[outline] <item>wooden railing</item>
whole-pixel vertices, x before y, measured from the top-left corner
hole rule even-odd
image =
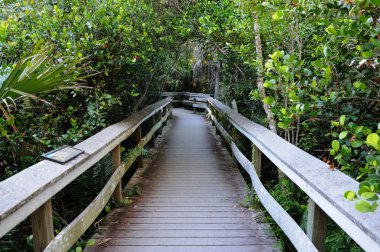
[[[298,251],[324,251],[326,227],[326,214],[336,223],[366,251],[380,251],[380,211],[368,214],[361,213],[354,209],[354,204],[343,197],[345,191],[358,188],[358,182],[337,170],[330,170],[328,165],[286,141],[261,125],[254,123],[217,100],[208,97],[208,112],[217,130],[229,145],[233,156],[250,176],[254,190],[257,194],[262,204],[291,241]],[[260,180],[261,169],[261,158],[262,154],[266,155],[284,174],[309,196],[307,231],[307,235],[291,217],[268,192]],[[248,159],[237,147],[237,131],[253,143],[253,160]],[[228,127],[223,128],[222,123],[227,123]]]
[[[121,178],[136,160],[140,168],[142,164],[142,152],[145,145],[156,138],[155,136],[163,126],[172,112],[172,99],[168,98],[147,107],[123,121],[108,127],[91,137],[75,146],[75,147],[84,151],[82,155],[63,165],[50,161],[44,160],[30,167],[0,183],[0,238],[30,215],[32,226],[35,251],[67,251],[81,236],[94,221],[113,195],[115,202],[119,204],[123,201],[121,185]],[[114,172],[102,190],[86,209],[55,237],[53,223],[51,198],[111,151],[112,155]],[[132,136],[135,140],[135,147],[129,153],[125,162],[121,163],[121,142]],[[143,122],[148,132],[143,137],[141,129]]]
[[[163,92],[161,96],[164,98],[171,97],[173,100],[173,104],[176,105],[181,106],[195,110],[200,109],[206,110],[207,106],[207,98],[212,96],[209,94],[198,93],[184,92]]]
[[[78,240],[100,213],[112,195],[116,203],[122,202],[121,187],[121,178],[137,159],[140,168],[142,164],[142,149],[150,141],[154,140],[156,134],[172,113],[172,98],[167,98],[142,110],[123,121],[113,125],[75,146],[85,151],[82,155],[64,165],[45,160],[30,167],[0,183],[0,238],[30,215],[32,223],[35,251],[66,251]],[[206,99],[207,109],[212,120],[219,133],[229,145],[233,156],[248,173],[252,181],[253,188],[269,213],[299,251],[324,251],[324,244],[326,229],[326,215],[334,221],[366,251],[380,251],[380,211],[370,214],[363,214],[355,210],[352,203],[343,198],[344,191],[358,188],[358,182],[337,170],[332,171],[327,164],[287,142],[264,127],[254,123],[210,96],[191,94],[186,97],[182,94],[181,103],[186,100],[196,103],[192,97]],[[51,198],[62,189],[110,152],[112,153],[114,171],[112,176],[99,194],[83,212],[54,238]],[[260,180],[262,154],[266,155],[282,172],[309,196],[307,231],[306,234],[290,216],[267,191]],[[237,131],[253,143],[253,161],[244,156],[237,146]],[[126,163],[120,163],[120,143],[132,135],[135,139],[135,148],[129,153]],[[149,132],[142,136],[141,131],[142,122],[149,125]],[[229,126],[223,127],[221,121]]]

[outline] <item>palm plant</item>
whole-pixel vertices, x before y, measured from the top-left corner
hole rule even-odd
[[[6,118],[9,119],[10,115],[11,107],[16,105],[15,100],[24,97],[45,101],[35,96],[35,94],[59,89],[76,88],[82,87],[77,85],[67,85],[70,84],[75,83],[87,77],[82,75],[83,66],[77,66],[82,62],[83,58],[75,60],[68,58],[59,58],[58,63],[54,63],[49,59],[49,55],[53,49],[53,46],[48,44],[42,46],[38,43],[31,54],[23,57],[16,63],[15,63],[13,68],[8,67],[4,67],[0,73],[0,109]]]

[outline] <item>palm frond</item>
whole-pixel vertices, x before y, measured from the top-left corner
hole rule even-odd
[[[61,60],[57,63],[53,63],[49,56],[53,49],[53,46],[48,44],[45,45],[37,44],[31,55],[24,56],[15,64],[12,70],[0,79],[0,102],[4,103],[5,99],[13,99],[26,96],[35,99],[48,103],[48,102],[39,98],[34,94],[50,91],[57,89],[76,88],[82,88],[83,86],[74,85],[79,81],[89,76],[82,76],[83,66],[80,65],[84,58],[74,60],[70,58],[59,59]],[[69,86],[67,84],[75,84]]]

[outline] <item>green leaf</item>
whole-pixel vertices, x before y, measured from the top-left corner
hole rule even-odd
[[[337,33],[337,32],[332,24],[325,29],[327,33],[332,34],[330,35],[335,35],[336,37]]]
[[[339,122],[341,126],[344,126],[346,118],[346,116],[344,115],[342,115],[339,120]]]
[[[351,147],[356,148],[361,147],[363,143],[362,141],[357,140],[352,142],[351,143]]]
[[[374,55],[372,51],[365,51],[367,52],[362,52],[362,57],[363,57],[367,59],[373,56]]]
[[[358,82],[353,83],[354,87],[361,90],[365,90],[366,89],[366,85],[363,83],[358,81]]]
[[[347,200],[352,201],[355,197],[356,199],[356,193],[353,191],[346,191],[344,194],[344,196]]]
[[[368,134],[366,141],[367,144],[373,147],[378,150],[380,149],[379,142],[380,138],[378,134],[377,133],[373,133],[369,135]]]
[[[340,144],[337,140],[333,140],[335,141],[332,141],[332,146],[333,150],[338,151],[339,151],[340,145]]]
[[[279,122],[278,125],[280,128],[285,129],[287,128],[287,125],[283,122]]]
[[[87,242],[87,246],[91,246],[95,245],[95,240],[93,239],[89,239]]]
[[[82,250],[83,252],[82,247],[76,247],[75,251],[78,252],[82,252]]]
[[[370,0],[370,3],[376,6],[380,6],[380,0]]]
[[[355,132],[356,134],[361,133],[364,127],[365,126],[358,126],[355,130]]]
[[[271,6],[270,5],[270,3],[268,2],[263,2],[261,5],[265,7]]]
[[[364,193],[369,192],[371,191],[369,187],[370,186],[360,186],[359,191],[358,189],[358,193],[360,196]]]
[[[339,139],[343,139],[347,136],[349,132],[347,131],[342,131],[339,135]]]
[[[283,73],[288,73],[289,71],[289,67],[287,66],[281,66],[280,69]]]
[[[264,98],[263,101],[265,103],[270,105],[274,103],[274,98],[269,96],[268,96]]]
[[[332,125],[336,127],[340,125],[339,122],[334,121],[330,122],[332,123]]]
[[[379,203],[375,202],[371,205],[368,201],[364,200],[361,200],[356,202],[355,207],[358,211],[363,212],[361,213],[374,212],[377,208]]]
[[[341,152],[343,155],[347,155],[351,152],[350,148],[347,147],[347,145],[342,145]]]
[[[363,198],[367,200],[377,200],[378,198],[377,194],[374,192],[364,192],[366,193],[362,193],[361,196]]]
[[[277,21],[281,19],[283,19],[283,10],[279,10],[277,11],[272,15],[272,19],[275,21]]]
[[[108,214],[111,210],[111,207],[108,205],[105,206],[105,210]]]

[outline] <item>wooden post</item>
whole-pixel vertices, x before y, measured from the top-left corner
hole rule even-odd
[[[238,141],[238,136],[237,132],[238,133],[235,127],[234,128],[232,124],[231,124],[233,128],[232,129],[232,141],[236,144]],[[234,167],[238,167],[238,162],[234,155],[232,153],[232,157],[233,165]],[[232,106],[231,106],[234,111],[238,113],[238,107],[237,109],[235,98],[232,102]]]
[[[114,171],[120,166],[121,162],[121,148],[119,143],[112,151],[113,170]],[[118,185],[117,185],[113,194],[114,199],[115,203],[119,205],[122,203],[123,197],[122,193],[122,189],[121,180]]]
[[[232,130],[232,140],[236,145],[238,141],[238,136],[237,131],[234,127]],[[239,164],[234,154],[232,153],[231,152],[232,160],[233,167],[238,167],[238,163]]]
[[[163,112],[162,116],[166,116],[168,111],[168,109],[166,105],[163,109]],[[163,122],[163,127],[166,126],[167,126],[167,121],[168,119]]]
[[[170,109],[171,109],[170,112],[170,114],[168,118],[168,119],[172,119],[173,117],[173,113],[172,115],[173,110],[173,109],[171,108],[173,108],[173,104],[171,103]]]
[[[196,98],[194,98],[193,111],[194,115],[196,112],[196,106],[194,106],[197,102]]]
[[[158,122],[162,119],[163,113],[162,108],[157,114],[157,122]],[[162,126],[156,131],[157,133],[157,135],[161,135],[162,134],[162,130],[163,126]]]
[[[211,125],[214,126],[215,126],[215,124],[213,120],[212,121],[212,116],[215,116],[214,113],[212,105],[209,103],[208,102],[208,107],[210,110],[210,115]]]
[[[51,200],[49,200],[41,206],[31,215],[32,229],[33,235],[34,251],[37,252],[43,251],[54,237],[54,231],[52,211],[52,205]]]
[[[308,208],[307,232],[307,235],[313,243],[318,250],[318,251],[323,252],[325,251],[326,226],[326,215],[324,212],[313,200],[309,199]]]
[[[253,144],[252,154],[253,164],[255,168],[257,174],[259,178],[261,178],[262,162],[262,154],[260,150],[254,145]]]
[[[152,129],[156,123],[156,114],[154,114],[151,119],[151,125],[150,129]],[[153,135],[151,142],[151,147],[155,147],[155,141],[157,136],[157,132],[156,131]]]
[[[136,145],[140,142],[142,137],[141,136],[141,128],[140,126],[136,129],[135,134],[135,139]],[[143,155],[141,155],[135,160],[137,160],[138,168],[143,168]]]

